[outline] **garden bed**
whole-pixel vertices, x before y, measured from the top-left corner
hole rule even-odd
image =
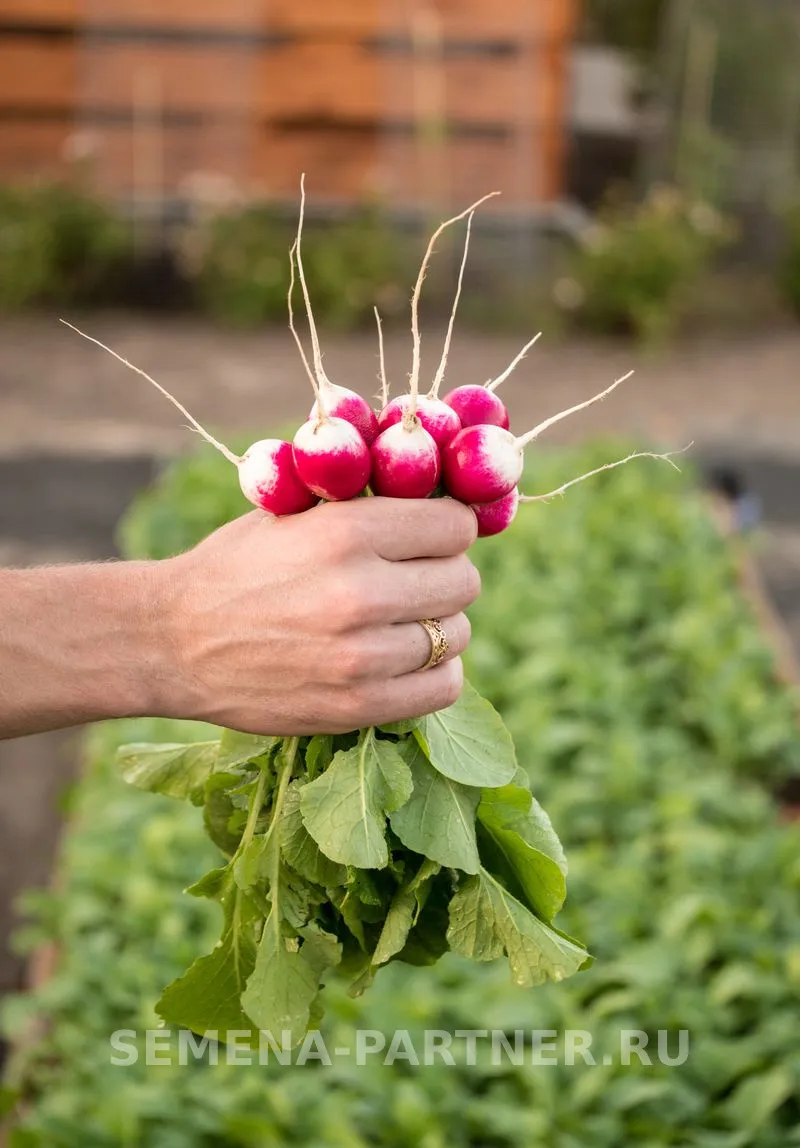
[[[363,1002],[330,988],[324,1030],[330,1046],[352,1042],[352,1028],[587,1029],[605,1052],[621,1028],[692,1030],[692,1056],[682,1067],[556,1066],[469,1064],[462,1044],[455,1067],[337,1063],[330,1067],[208,1065],[114,1068],[108,1064],[110,1031],[153,1025],[152,1005],[164,982],[213,938],[213,909],[178,892],[211,861],[192,809],[122,787],[111,764],[113,745],[136,736],[185,740],[204,731],[162,722],[117,723],[94,730],[63,851],[63,893],[39,898],[31,944],[55,940],[64,955],[54,976],[8,1010],[7,1025],[18,1034],[39,1017],[48,1032],[19,1054],[14,1070],[25,1100],[15,1148],[238,1148],[250,1145],[515,1146],[523,1143],[570,1147],[784,1148],[798,1141],[796,1033],[800,976],[800,827],[781,823],[769,789],[800,770],[795,697],[775,679],[774,654],[740,580],[739,543],[725,543],[690,479],[641,462],[579,488],[562,501],[523,510],[507,538],[477,550],[487,592],[474,609],[469,674],[505,715],[536,793],[548,808],[570,856],[570,895],[562,927],[588,940],[598,963],[568,983],[526,993],[513,988],[503,967],[470,968],[450,958],[433,971],[391,967]],[[161,491],[144,498],[121,532],[127,553],[165,554],[181,548],[242,508],[223,462],[184,463]],[[526,483],[531,490],[619,452],[608,445],[538,463]]]

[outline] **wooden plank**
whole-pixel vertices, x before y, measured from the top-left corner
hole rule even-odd
[[[59,106],[71,107],[75,98],[77,78],[77,51],[72,41],[50,41],[32,37],[14,36],[0,39],[0,104],[13,107],[36,108]]]
[[[130,109],[141,83],[158,92],[163,109],[224,115],[235,113],[274,120],[317,119],[371,122],[413,120],[416,112],[415,75],[406,56],[378,52],[358,44],[326,40],[284,45],[257,53],[238,46],[118,44],[108,43],[78,47],[75,43],[16,36],[0,42],[0,103],[10,107],[88,107]],[[560,54],[539,51],[531,60],[467,56],[444,59],[436,70],[436,88],[442,96],[430,106],[433,117],[479,125],[513,125],[524,119],[547,123],[563,118],[563,74],[559,68]]]
[[[63,169],[68,149],[68,142],[72,133],[69,125],[34,122],[0,122],[0,179],[14,181],[25,178],[54,175]]]
[[[143,86],[155,94],[163,109],[218,114],[241,113],[256,116],[258,111],[254,101],[260,65],[258,55],[246,47],[229,46],[105,43],[84,48],[81,58],[81,83],[79,98],[81,107],[107,107],[130,108]]]
[[[0,0],[0,21],[29,25],[57,26],[74,24],[84,7],[84,0]]]
[[[320,40],[278,46],[259,58],[258,109],[270,119],[313,118],[354,120],[365,122],[388,120],[410,121],[416,117],[418,92],[436,117],[479,125],[515,123],[521,118],[549,121],[563,118],[563,85],[557,58],[552,51],[540,51],[515,58],[470,55],[445,58],[422,71],[415,70],[408,54],[380,52],[358,43]],[[425,87],[433,84],[435,99],[425,99]]]
[[[118,26],[131,27],[141,26],[184,30],[201,29],[214,29],[220,31],[264,31],[270,0],[182,0],[109,0],[104,5],[95,1],[86,8],[88,26],[94,24],[105,28]]]
[[[503,191],[502,208],[546,201],[558,190],[558,137],[537,131],[528,142],[531,161],[527,166],[506,139],[463,139],[446,141],[434,155],[435,171],[431,167],[428,154],[412,139],[398,139],[387,144],[378,131],[351,132],[333,129],[268,131],[261,136],[255,155],[253,173],[256,189],[277,197],[296,197],[301,172],[305,171],[310,195],[343,199],[385,198],[390,203],[411,204],[431,195],[431,182],[444,170],[451,199],[462,204],[495,189]]]
[[[367,0],[268,0],[266,10],[270,30],[295,33],[307,36],[329,35],[363,37],[386,35],[409,36],[414,28],[430,26],[430,19],[420,26],[419,13],[433,12],[435,29],[444,37],[456,37],[462,40],[497,39],[515,39],[522,36],[559,40],[573,33],[576,22],[577,0],[437,0]]]

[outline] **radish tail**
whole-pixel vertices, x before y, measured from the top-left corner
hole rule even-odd
[[[64,319],[59,319],[60,322],[88,341],[93,343],[110,354],[128,368],[142,377],[150,383],[168,399],[189,421],[193,430],[200,434],[202,438],[216,449],[229,461],[238,467],[242,459],[232,452],[229,448],[212,436],[170,392],[154,379],[141,369],[137,367],[115,351],[97,339],[87,334]]]
[[[435,243],[445,229],[476,210],[485,201],[501,193],[493,192],[484,196],[457,215],[440,224],[430,239],[418,275],[411,300],[411,323],[413,346],[410,384],[411,402],[406,415],[406,426],[413,425],[413,421],[416,416],[420,366],[419,300],[425,276]]]
[[[295,256],[297,245],[296,240],[290,251],[290,282],[287,299],[289,319],[289,327],[295,341],[305,369],[315,394],[319,418],[324,418],[325,414],[321,394],[321,390],[307,358],[301,341],[295,326],[292,300],[295,283]]]
[[[381,388],[381,409],[385,408],[389,400],[389,389],[386,371],[383,334],[381,318],[377,307],[373,308],[377,326],[379,350],[380,376]]]
[[[451,312],[441,359],[429,394],[429,398],[437,398],[445,372],[453,331],[456,314],[461,294],[464,274],[468,254],[472,222],[474,217],[474,211],[471,211],[468,217],[464,248],[457,283],[457,287]]]
[[[329,383],[323,367],[319,341],[306,282],[302,260],[301,245],[305,208],[305,176],[304,172],[301,176],[301,200],[297,234],[295,243],[296,251],[297,270],[306,307],[307,317],[311,338],[314,367],[320,388]]]
[[[629,379],[635,373],[631,371],[618,379],[602,392],[570,408],[560,412],[543,421],[530,431],[517,439],[518,447],[523,448],[550,427],[563,419],[586,408],[603,399],[621,384]]]
[[[542,332],[538,332],[523,348],[513,360],[502,374],[492,380],[488,380],[485,385],[487,390],[494,392],[513,372],[517,366],[525,357],[527,353],[535,344],[541,336]]]
[[[532,496],[520,495],[520,502],[535,502],[548,500],[562,494],[569,488],[576,484],[601,473],[622,466],[635,459],[644,458],[650,458],[667,462],[676,470],[681,469],[672,460],[673,456],[682,454],[689,450],[694,443],[690,443],[681,450],[660,454],[649,452],[634,452],[622,459],[601,466],[583,474],[567,482],[558,488],[541,495]]]

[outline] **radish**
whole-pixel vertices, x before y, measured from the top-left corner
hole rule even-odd
[[[421,424],[440,448],[453,438],[461,428],[461,422],[455,410],[441,400],[427,396],[418,396],[416,414]],[[380,431],[401,422],[411,403],[411,395],[405,394],[392,400],[383,408],[378,418],[378,426]]]
[[[371,464],[369,449],[354,425],[340,418],[326,416],[316,421],[306,421],[296,432],[293,442],[294,460],[300,480],[314,493],[329,501],[344,501],[356,497],[364,491],[370,479]]]
[[[465,427],[447,444],[442,453],[444,477],[448,492],[456,498],[467,503],[489,503],[506,495],[517,485],[522,473],[524,448],[544,431],[562,419],[585,408],[602,399],[634,373],[630,372],[602,392],[585,401],[546,419],[525,435],[517,438],[507,430],[495,425],[476,425]]]
[[[463,427],[492,424],[508,431],[509,425],[509,416],[505,404],[491,391],[484,386],[473,384],[468,384],[459,387],[445,395],[442,401],[456,413]]]
[[[369,447],[379,433],[378,417],[365,399],[354,391],[325,380],[320,386],[324,396],[325,411],[329,416],[344,420],[354,426]],[[309,414],[309,420],[316,420],[319,416],[319,407],[316,400]]]
[[[279,517],[299,513],[315,506],[319,498],[301,481],[295,462],[292,444],[281,440],[259,440],[250,446],[241,457],[238,464],[240,486],[245,497],[254,505]]]
[[[514,487],[511,491],[502,497],[492,502],[481,504],[471,504],[471,508],[476,516],[478,524],[478,537],[488,537],[496,535],[507,529],[515,518],[520,502],[520,496],[518,488]]]
[[[443,401],[457,412],[463,427],[484,424],[496,425],[505,429],[509,429],[509,418],[507,409],[495,393],[498,386],[507,379],[527,353],[542,335],[540,331],[523,348],[501,375],[482,386],[469,384],[456,388],[444,397]]]
[[[445,367],[455,309],[454,305],[444,349],[429,400],[428,412],[431,417],[431,428],[427,429],[422,415],[419,391],[420,357],[419,302],[423,282],[436,240],[448,226],[468,215],[467,236],[476,206],[498,193],[491,193],[438,227],[429,241],[417,278],[411,302],[411,319],[413,351],[409,393],[400,404],[396,419],[393,410],[386,417],[391,420],[372,445],[372,487],[376,494],[409,498],[428,497],[437,487],[441,472],[441,461],[436,436],[430,432],[435,425],[437,435],[448,441],[448,428],[456,429],[449,415],[442,415],[435,391]],[[380,322],[378,317],[383,393],[387,398],[387,391]],[[456,302],[457,304],[464,264],[463,258]],[[393,404],[385,404],[383,413]]]
[[[318,336],[304,273],[302,258],[302,234],[305,206],[305,178],[304,173],[301,177],[301,202],[296,240],[290,252],[291,278],[289,293],[289,309],[290,327],[315,391],[316,399],[309,415],[310,420],[319,421],[328,415],[350,423],[357,429],[367,446],[373,442],[378,433],[377,416],[365,399],[354,391],[331,382],[324,371]],[[311,339],[314,370],[312,374],[295,328],[291,302],[294,284],[294,257],[297,261],[297,269],[305,304]]]
[[[188,419],[193,429],[238,469],[241,491],[253,505],[276,516],[290,515],[308,509],[318,500],[302,482],[294,461],[292,444],[278,440],[260,440],[250,446],[242,456],[238,456],[225,445],[212,436],[171,393],[153,378],[97,339],[85,333],[62,318],[60,321],[83,338],[97,345],[154,386]]]
[[[426,498],[437,488],[441,473],[441,462],[439,449],[435,441],[417,418],[413,425],[407,426],[405,420],[390,426],[378,436],[371,448],[372,471],[371,486],[376,495],[404,498]]]

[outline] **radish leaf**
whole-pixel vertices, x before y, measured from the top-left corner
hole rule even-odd
[[[389,863],[389,856],[385,835],[385,816],[400,807],[410,797],[412,789],[411,772],[393,743],[376,740],[373,729],[368,729],[362,735],[357,746],[350,750],[337,752],[325,773],[303,788],[300,808],[305,826],[324,854],[333,861],[359,868],[382,869]]]
[[[410,799],[389,817],[391,828],[406,847],[445,866],[459,869],[470,874],[478,873],[480,863],[475,828],[475,815],[481,795],[478,789],[452,781],[432,767],[419,743],[410,739],[398,747],[411,772],[414,788]]]
[[[146,791],[159,793],[178,799],[195,798],[205,782],[217,768],[219,741],[210,741],[188,744],[175,744],[171,743],[159,745],[133,744],[122,747],[117,753],[117,760],[121,767],[122,775],[128,783]]]
[[[465,681],[462,693],[458,701],[446,709],[423,718],[413,733],[433,766],[441,773],[452,780],[469,786],[486,787],[502,786],[511,781],[518,768],[512,740],[499,715],[491,704],[483,698]]]
[[[451,948],[462,955],[478,961],[493,960],[506,953],[514,981],[520,987],[534,987],[549,979],[558,981],[578,971],[589,958],[585,949],[547,926],[514,897],[484,868],[479,874],[468,879],[459,889],[450,902],[450,922],[447,937]]]

